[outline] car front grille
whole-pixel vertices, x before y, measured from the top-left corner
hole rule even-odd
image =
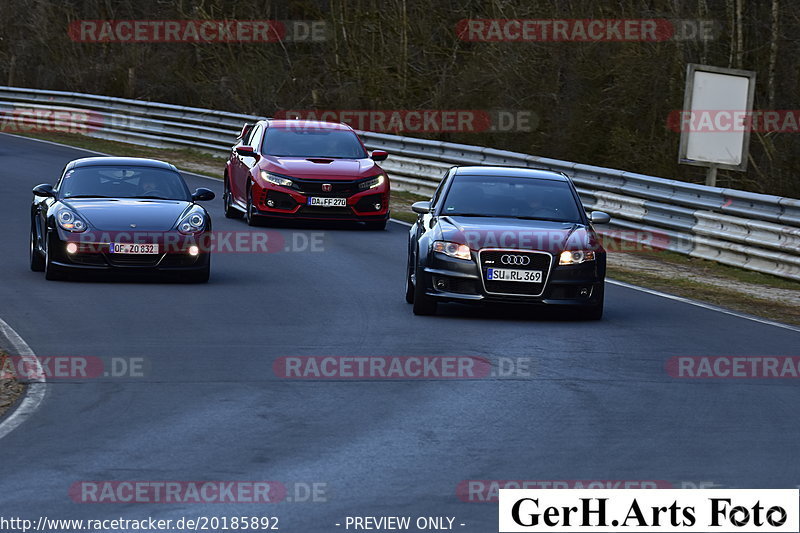
[[[515,250],[501,250],[489,249],[479,251],[479,261],[484,287],[487,293],[494,294],[530,296],[540,296],[543,292],[551,269],[552,255],[547,252]],[[509,281],[495,281],[487,279],[487,272],[488,268],[499,268],[519,270],[537,270],[542,272],[541,283]],[[504,256],[509,256],[512,260],[504,262]]]
[[[116,266],[132,266],[153,267],[157,265],[164,255],[165,254],[105,254],[110,264]]]
[[[293,178],[296,185],[302,193],[309,195],[322,195],[332,197],[348,197],[360,191],[358,185],[361,180],[353,181],[327,181],[323,178],[318,180],[302,180]],[[331,191],[323,191],[323,184],[330,185]]]

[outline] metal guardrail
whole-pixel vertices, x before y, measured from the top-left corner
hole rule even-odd
[[[605,210],[613,217],[611,229],[624,230],[615,234],[623,240],[634,240],[641,234],[656,235],[662,246],[676,252],[800,281],[800,200],[707,186],[489,148],[369,132],[359,132],[369,149],[381,148],[390,152],[390,158],[381,165],[389,172],[396,187],[428,194],[434,190],[448,167],[458,164],[510,165],[544,168],[564,172],[574,180],[587,210]],[[70,129],[94,137],[157,147],[175,147],[199,149],[221,157],[226,156],[243,123],[256,121],[262,117],[143,101],[77,93],[0,86],[0,130],[52,128]]]

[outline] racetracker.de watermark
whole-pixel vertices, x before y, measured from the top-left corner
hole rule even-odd
[[[315,252],[325,252],[325,232],[282,232],[274,230],[265,231],[213,231],[195,235],[184,235],[173,232],[125,231],[101,232],[89,231],[67,235],[67,252],[73,254],[113,254],[125,253],[148,254],[250,253]],[[140,245],[133,248],[127,245]]]
[[[800,132],[800,110],[726,110],[674,110],[667,117],[667,128],[675,132],[714,133],[749,132],[762,132],[795,133]]]
[[[150,374],[150,359],[143,357],[108,357],[86,356],[26,356],[0,355],[0,379],[6,379],[15,378],[20,381],[58,380],[114,378],[143,378]]]
[[[668,375],[674,378],[695,379],[709,378],[722,379],[795,379],[800,378],[800,356],[678,356],[669,358],[664,366]]]
[[[327,21],[322,20],[140,20],[75,20],[68,25],[68,35],[72,41],[84,43],[265,43],[288,42],[325,42],[328,37]]]
[[[489,358],[470,356],[281,356],[273,362],[273,372],[277,378],[307,380],[463,380],[478,379],[530,379],[535,375],[536,361],[529,357],[503,357]]]
[[[19,106],[12,109],[0,112],[0,131],[10,133],[42,132],[59,133],[85,134],[103,127],[104,121],[104,115],[95,111],[77,108],[40,106],[31,107]]]
[[[440,133],[451,132],[470,133],[493,132],[499,133],[512,132],[532,132],[538,127],[539,119],[536,113],[526,110],[489,110],[445,109],[394,110],[343,109],[299,109],[295,110],[279,110],[274,114],[274,118],[298,121],[298,128],[305,128],[309,127],[306,121],[320,121],[347,124],[356,130],[391,133],[412,133],[417,132]]]
[[[323,503],[329,500],[329,486],[327,482],[311,482],[301,481],[291,482],[269,481],[216,480],[194,481],[156,481],[130,480],[114,481],[110,480],[100,481],[77,481],[68,488],[69,498],[76,503],[102,504],[107,503],[176,504],[228,504],[243,503],[258,504],[281,503]]]
[[[669,481],[659,480],[590,480],[466,480],[459,482],[456,488],[456,495],[460,501],[471,503],[494,503],[498,501],[499,489],[635,489],[646,489],[673,488],[673,484]]]
[[[472,42],[652,42],[702,40],[714,40],[719,33],[720,25],[712,20],[651,18],[647,19],[462,19],[456,23],[455,32],[460,40]]]

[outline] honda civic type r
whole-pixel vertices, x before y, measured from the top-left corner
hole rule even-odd
[[[30,265],[33,271],[44,271],[47,280],[61,279],[71,272],[108,271],[178,273],[187,281],[208,282],[210,270],[210,252],[202,243],[211,231],[211,220],[206,210],[195,202],[213,200],[214,192],[201,187],[191,194],[178,170],[172,164],[149,159],[113,157],[82,158],[68,163],[56,185],[43,184],[33,188],[34,198],[31,208]]]
[[[349,220],[363,222],[371,229],[383,229],[389,218],[389,202],[390,188],[387,176],[377,163],[387,158],[386,151],[374,150],[370,155],[353,129],[344,124],[310,121],[269,119],[245,125],[232,150],[224,171],[224,205],[226,218],[245,218],[251,226],[261,219]]]
[[[591,224],[609,222],[610,216],[601,212],[593,212],[588,218],[572,181],[564,174],[543,170],[510,167],[466,166],[450,168],[430,201],[415,203],[412,207],[419,218],[410,229],[406,278],[406,301],[412,303],[415,314],[435,314],[438,302],[482,303],[497,302],[563,306],[572,308],[586,318],[600,319],[603,313],[606,254]]]

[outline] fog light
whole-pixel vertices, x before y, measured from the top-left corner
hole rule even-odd
[[[379,211],[381,208],[381,203],[377,203],[373,205],[376,211]]]
[[[199,247],[195,245],[193,245],[188,248],[188,252],[190,256],[195,256],[199,255]]]
[[[579,293],[581,297],[588,297],[589,295],[589,289],[585,287],[584,287],[580,289]]]
[[[267,206],[272,207],[274,207],[275,203],[274,200],[270,199],[268,199],[266,203],[267,203]]]
[[[66,249],[67,253],[72,254],[73,254],[77,253],[78,249],[78,245],[75,243],[71,242],[66,245]]]
[[[440,278],[441,279],[437,279],[435,284],[437,289],[442,290],[444,290],[447,286],[447,284],[445,280]]]

